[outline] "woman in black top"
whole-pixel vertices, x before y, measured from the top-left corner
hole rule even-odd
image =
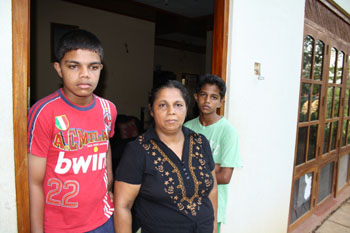
[[[132,233],[132,225],[142,228],[141,233],[211,233],[216,232],[217,186],[215,175],[215,166],[208,141],[203,135],[199,135],[187,128],[182,126],[185,120],[189,98],[188,92],[179,82],[171,80],[161,86],[152,90],[149,101],[149,105],[154,122],[154,126],[134,141],[128,144],[124,152],[116,173],[114,205],[115,203],[115,210],[114,218],[116,233]]]

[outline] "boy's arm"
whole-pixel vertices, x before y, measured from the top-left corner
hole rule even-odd
[[[215,166],[215,170],[217,182],[219,184],[227,184],[229,183],[232,176],[232,175],[234,168],[232,167],[221,167],[220,164],[216,164]]]
[[[31,233],[40,233],[44,232],[43,224],[44,218],[44,205],[45,201],[43,189],[43,182],[45,174],[46,168],[46,158],[39,157],[28,153],[29,180],[30,210]]]
[[[233,173],[234,167],[239,167],[241,166],[241,162],[239,150],[238,136],[234,128],[232,127],[226,127],[224,133],[225,136],[222,139],[221,149],[220,154],[221,152],[220,163],[215,164],[215,170],[218,184],[229,184],[231,178]]]

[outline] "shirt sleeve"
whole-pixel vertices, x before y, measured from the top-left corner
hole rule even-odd
[[[213,171],[215,169],[215,165],[212,154],[211,150],[210,145],[207,139],[204,135],[200,135],[202,139],[202,141],[204,156],[206,156],[210,169],[210,171]]]
[[[221,151],[222,153],[220,166],[223,167],[242,167],[242,162],[240,153],[239,148],[239,144],[238,135],[236,131],[233,127],[228,127],[230,128],[226,128],[223,139],[222,147],[223,145],[223,147]]]
[[[52,126],[53,122],[51,120],[50,113],[45,109],[39,111],[35,111],[34,107],[29,111],[28,118],[28,153],[41,157],[47,157],[51,142],[52,132]]]
[[[109,101],[109,103],[111,111],[112,122],[111,127],[110,138],[112,138],[114,136],[115,132],[115,124],[117,116],[117,111],[116,107],[113,103]]]
[[[115,180],[125,182],[131,184],[141,184],[142,182],[143,175],[145,168],[145,154],[141,147],[134,142],[129,142],[131,143],[128,143],[122,155],[122,157],[120,161],[116,170]]]

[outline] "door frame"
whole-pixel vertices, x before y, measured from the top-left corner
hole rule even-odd
[[[12,62],[13,66],[12,69],[13,75],[12,79],[13,85],[13,120],[14,142],[15,179],[17,211],[17,223],[18,233],[30,232],[29,209],[28,169],[27,166],[27,100],[28,93],[27,88],[29,84],[30,60],[30,0],[12,0]]]
[[[212,57],[212,73],[222,78],[226,83],[227,77],[226,78],[227,71],[227,51],[228,47],[229,25],[229,18],[230,4],[230,0],[214,0],[214,15],[213,34]],[[221,108],[217,110],[217,114],[224,115],[224,108],[225,104],[223,104]]]
[[[12,79],[13,83],[13,110],[14,150],[15,172],[17,211],[17,221],[18,233],[25,233],[30,232],[29,201],[28,175],[27,156],[27,120],[28,98],[28,88],[30,84],[30,0],[12,0],[12,23],[13,61],[13,75]],[[229,7],[230,0],[214,0],[214,17],[213,42],[212,73],[222,77],[226,82],[227,54],[229,27]],[[223,114],[223,108],[221,108],[220,113]]]

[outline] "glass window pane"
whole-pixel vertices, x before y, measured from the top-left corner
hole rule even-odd
[[[300,129],[299,127],[298,137],[297,154],[296,165],[298,165],[305,162],[306,145],[307,139],[307,135],[308,127],[301,127]]]
[[[342,146],[345,146],[346,144],[346,139],[347,133],[346,135],[347,131],[347,122],[349,121],[345,120],[343,121],[342,134]]]
[[[312,187],[313,177],[313,173],[309,173],[302,176],[297,180],[295,181],[293,191],[293,195],[291,211],[290,216],[291,216],[290,220],[290,224],[291,224],[310,210],[311,198]]]
[[[338,121],[334,122],[332,124],[332,137],[331,150],[334,150],[336,147],[337,135]]]
[[[341,84],[342,82],[343,67],[344,59],[344,53],[340,51],[338,55],[337,64],[336,78],[336,82],[337,84]]]
[[[308,121],[309,105],[310,94],[311,88],[311,84],[306,83],[302,83],[302,87],[300,101],[300,109],[299,118],[299,122],[303,122]]]
[[[314,159],[316,154],[316,150],[317,136],[317,125],[311,125],[310,128],[309,142],[308,155],[308,160]]]
[[[337,50],[334,48],[332,48],[331,51],[330,63],[329,70],[329,81],[327,82],[331,83],[334,83],[335,71],[336,64],[336,60]]]
[[[346,89],[345,97],[344,110],[344,115],[345,117],[349,116],[349,89]]]
[[[333,92],[334,88],[332,87],[328,87],[327,102],[327,116],[326,114],[327,119],[332,117],[332,108],[333,96]]]
[[[323,150],[323,154],[327,153],[329,151],[329,147],[330,131],[330,123],[326,123],[325,125],[324,132],[324,141]]]
[[[339,87],[335,88],[334,103],[334,112],[333,117],[338,117],[339,115],[339,110],[340,100],[341,88],[337,88]]]
[[[314,40],[312,37],[308,36],[306,36],[304,42],[304,50],[303,65],[303,69],[302,78],[305,79],[310,79],[311,77],[311,70],[313,54]]]
[[[321,80],[322,78],[323,59],[324,53],[324,44],[323,42],[318,40],[316,43],[315,52],[315,57],[314,74],[314,80]]]
[[[316,120],[318,120],[319,116],[319,103],[321,92],[321,85],[314,84],[313,87],[312,99],[311,108],[311,121]]]
[[[332,188],[333,170],[333,162],[331,162],[323,167],[320,172],[320,180],[318,192],[318,203],[319,203],[327,197],[332,192]]]
[[[350,155],[348,154],[341,158],[339,162],[338,179],[337,189],[339,190],[341,188],[347,183],[347,179],[349,168],[349,161]]]

